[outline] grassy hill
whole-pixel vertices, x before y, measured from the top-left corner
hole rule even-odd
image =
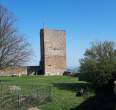
[[[80,81],[78,81],[78,79],[73,77],[61,76],[27,76],[24,77],[0,77],[0,81],[1,80],[6,83],[11,84],[21,84],[36,85],[51,86],[52,90],[52,101],[49,102],[45,104],[38,105],[38,107],[42,109],[43,110],[70,110],[78,106],[82,103],[88,98],[94,95],[94,93],[91,93],[87,96],[89,97],[84,96],[78,96],[77,98],[76,93],[78,86],[81,86],[86,85],[86,82]]]

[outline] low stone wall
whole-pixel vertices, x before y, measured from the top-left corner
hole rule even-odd
[[[8,68],[1,70],[0,71],[0,76],[8,76],[17,75],[15,76],[27,75],[27,67],[8,67]]]

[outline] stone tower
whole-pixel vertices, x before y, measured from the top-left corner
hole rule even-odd
[[[40,32],[40,39],[41,55],[41,61],[40,63],[42,71],[44,74],[45,75],[63,75],[63,73],[66,69],[66,35],[65,31],[59,30],[55,30],[44,28],[46,29],[41,29]]]

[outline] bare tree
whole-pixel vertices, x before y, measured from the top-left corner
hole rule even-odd
[[[23,37],[18,34],[17,30],[14,25],[15,21],[14,17],[13,17],[12,13],[10,13],[7,9],[0,5],[0,69],[10,66],[14,66],[25,65],[23,64],[30,60],[29,59],[29,58],[31,54],[30,47],[29,43],[26,42]]]

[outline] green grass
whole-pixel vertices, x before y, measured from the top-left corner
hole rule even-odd
[[[83,97],[79,96],[77,98],[76,93],[77,88],[78,84],[80,87],[80,85],[82,86],[86,84],[86,82],[80,81],[78,81],[78,79],[73,77],[61,76],[27,76],[29,77],[26,76],[22,77],[0,77],[0,80],[4,81],[5,83],[14,84],[14,85],[17,84],[25,84],[32,85],[32,84],[47,86],[51,86],[52,88],[52,101],[45,104],[39,105],[37,106],[43,110],[71,110],[71,109],[76,107],[78,106],[85,101],[87,97]],[[90,93],[88,97],[92,96],[93,94],[94,96],[94,93]]]

